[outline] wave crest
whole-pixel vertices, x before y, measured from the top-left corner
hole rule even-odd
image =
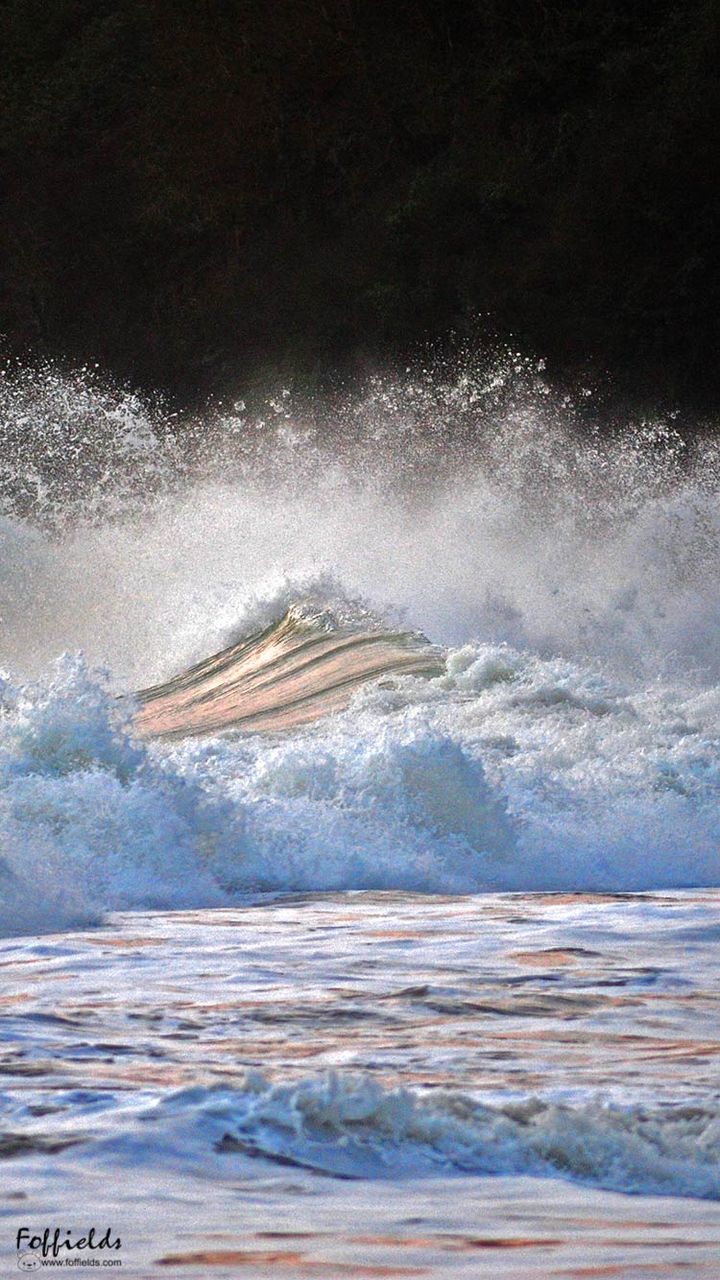
[[[249,1155],[343,1177],[392,1177],[453,1170],[481,1175],[520,1175],[565,1178],[609,1191],[720,1199],[720,1111],[711,1104],[654,1108],[594,1101],[573,1105],[534,1098],[489,1105],[461,1092],[443,1091],[423,1093],[403,1088],[388,1088],[366,1075],[332,1073],[279,1084],[258,1073],[249,1073],[242,1086],[195,1087],[168,1096],[144,1118],[162,1128],[171,1143],[173,1130],[192,1128],[197,1142],[229,1155]]]

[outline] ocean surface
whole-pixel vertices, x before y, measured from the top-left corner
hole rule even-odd
[[[102,385],[96,376],[7,369],[0,382],[0,1251],[7,1274],[44,1265],[25,1243],[48,1228],[70,1238],[113,1229],[121,1275],[249,1276],[717,1276],[720,1265],[720,911],[720,523],[716,452],[710,440],[688,447],[673,421],[635,421],[580,433],[574,404],[553,394],[539,370],[511,356],[488,370],[383,381],[318,407],[284,392],[251,413],[240,403],[189,423]],[[293,658],[293,714],[285,668],[242,668],[256,718],[222,728],[203,711],[189,737],[147,720],[135,693],[260,633],[275,654],[289,615],[313,631]],[[390,653],[399,633],[433,660],[420,674],[394,659],[358,678],[360,653]]]

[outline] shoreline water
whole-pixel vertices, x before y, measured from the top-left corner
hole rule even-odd
[[[589,1257],[629,1275],[639,1257],[683,1274],[705,1274],[720,1236],[717,1134],[720,1116],[716,1085],[718,990],[716,947],[718,891],[679,891],[638,895],[508,894],[453,897],[370,892],[291,896],[237,908],[120,914],[90,932],[8,940],[0,946],[5,991],[1,1056],[3,1116],[4,1255],[16,1226],[111,1227],[123,1239],[123,1274],[145,1274],[177,1265],[182,1274],[336,1274],[450,1274],[576,1274]]]

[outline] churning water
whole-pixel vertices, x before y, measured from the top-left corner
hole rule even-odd
[[[71,1227],[88,1195],[127,1236],[123,1270],[182,1267],[182,1273],[338,1275],[575,1274],[588,1254],[625,1276],[632,1259],[650,1260],[703,1270],[720,1218],[708,1202],[720,1197],[720,1105],[711,1067],[716,1060],[720,751],[720,514],[714,446],[688,446],[667,420],[580,432],[574,405],[553,395],[536,370],[511,356],[487,369],[383,381],[319,407],[282,394],[253,414],[239,405],[184,424],[87,379],[42,371],[5,374],[0,477],[0,916],[5,977],[3,1139],[9,1191],[30,1197],[8,1217]],[[392,670],[355,689],[347,707],[307,725],[166,740],[137,736],[132,689],[160,682],[236,640],[280,622],[288,608],[320,620],[325,635],[423,632],[439,666],[422,678]],[[616,1192],[644,1195],[631,1211]]]

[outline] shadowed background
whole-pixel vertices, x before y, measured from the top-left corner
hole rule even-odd
[[[713,0],[666,2],[594,0],[580,6],[525,0],[397,0],[275,0],[271,6],[242,0],[5,0],[0,11],[0,178],[5,198],[0,224],[0,329],[10,353],[100,363],[103,369],[136,385],[161,388],[181,402],[291,376],[319,385],[331,369],[355,373],[399,357],[444,334],[494,333],[548,358],[554,378],[605,371],[634,392],[712,404],[718,390],[718,292],[719,16]]]

